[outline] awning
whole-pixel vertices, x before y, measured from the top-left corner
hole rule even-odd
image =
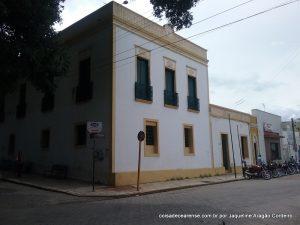
[[[284,138],[284,137],[279,135],[279,133],[277,133],[269,131],[264,131],[264,137],[266,138],[270,138],[277,139]]]

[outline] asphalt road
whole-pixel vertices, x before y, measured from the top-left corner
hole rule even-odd
[[[95,198],[82,198],[44,191],[10,183],[0,181],[0,225],[95,225],[101,224],[108,225],[114,225],[174,224],[278,224],[282,225],[291,224],[300,224],[300,175],[293,175],[270,180],[254,180],[220,184],[141,196],[111,200]],[[186,215],[194,218],[162,218],[165,217],[180,217]],[[235,216],[245,216],[242,218],[230,218],[231,215]],[[245,218],[247,216],[255,216],[260,218]],[[285,216],[290,218],[272,218],[276,216],[281,217]],[[202,218],[211,216],[215,218]]]

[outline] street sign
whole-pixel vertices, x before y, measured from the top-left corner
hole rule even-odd
[[[139,132],[137,137],[140,142],[144,140],[145,138],[145,133],[142,131]]]
[[[93,134],[98,134],[102,132],[103,128],[103,123],[101,122],[92,121],[88,121],[87,124],[87,129],[88,133]]]

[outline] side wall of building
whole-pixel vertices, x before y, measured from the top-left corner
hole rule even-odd
[[[111,111],[112,81],[111,77],[112,41],[112,25],[107,25],[102,29],[100,28],[88,31],[67,41],[66,46],[68,50],[70,58],[70,66],[68,74],[59,80],[57,89],[55,93],[55,103],[53,111],[46,113],[41,113],[41,101],[43,94],[37,91],[27,83],[26,103],[27,105],[27,111],[24,119],[16,119],[16,106],[18,103],[18,90],[6,97],[5,118],[4,123],[0,124],[0,139],[1,159],[13,159],[18,151],[22,151],[24,162],[33,162],[33,168],[36,172],[43,173],[44,169],[49,169],[54,164],[60,164],[68,166],[69,170],[69,177],[90,180],[92,175],[91,170],[92,151],[90,150],[92,144],[87,135],[87,146],[79,147],[75,146],[75,126],[81,123],[85,124],[88,121],[102,121],[104,124],[104,130],[105,138],[97,140],[97,150],[107,149],[104,152],[104,160],[96,163],[96,181],[107,182],[109,174],[111,143]],[[79,104],[75,102],[76,88],[78,84],[79,70],[79,61],[85,57],[91,57],[91,80],[93,83],[93,98],[87,102]],[[42,129],[50,129],[50,147],[46,150],[42,150],[40,144]],[[15,134],[15,153],[9,157],[8,153],[8,143],[10,134]]]

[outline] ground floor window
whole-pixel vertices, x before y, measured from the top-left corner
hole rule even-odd
[[[184,151],[185,155],[194,154],[194,150],[193,133],[193,127],[190,125],[184,125]]]
[[[243,159],[249,158],[249,154],[248,145],[247,137],[246,136],[242,136],[241,139],[242,155]]]
[[[145,136],[146,134],[145,143],[145,156],[154,156],[159,154],[158,135],[158,121],[154,120],[145,120]]]
[[[8,153],[9,155],[13,155],[15,152],[15,136],[14,134],[10,134],[9,137],[8,149]]]
[[[82,124],[77,124],[75,127],[75,145],[78,146],[85,146],[87,141],[86,126],[86,124],[84,123]]]
[[[49,129],[45,129],[41,131],[41,139],[40,144],[42,149],[48,149],[50,144],[50,131]]]

